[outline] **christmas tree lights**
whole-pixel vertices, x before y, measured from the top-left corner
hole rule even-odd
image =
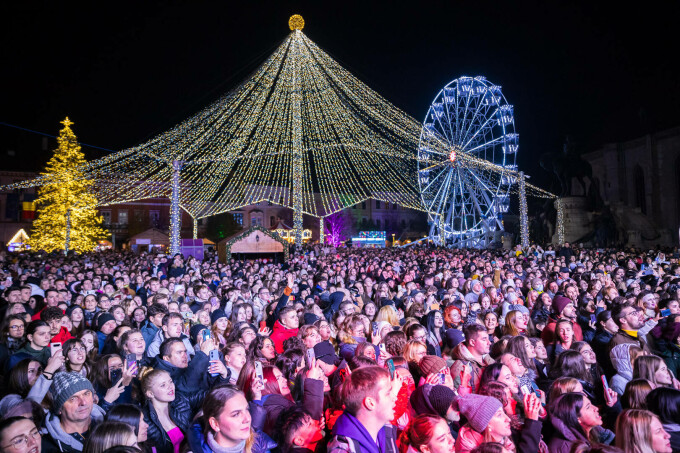
[[[422,125],[361,82],[324,52],[303,33],[304,21],[299,15],[289,20],[290,35],[253,74],[239,86],[203,110],[162,134],[142,144],[78,166],[83,184],[90,184],[100,206],[155,197],[172,198],[171,233],[171,251],[179,250],[179,208],[183,209],[196,220],[265,201],[293,209],[297,243],[301,238],[303,213],[320,219],[370,198],[423,211],[418,180],[417,151],[421,137]],[[478,183],[490,184],[503,178],[517,178],[517,170],[499,166],[466,152],[455,151],[455,166],[483,169],[484,179]],[[427,137],[428,155],[425,163],[433,166],[451,164],[452,151],[442,137],[433,132]],[[56,184],[62,177],[49,170],[39,178],[3,187],[7,189]],[[526,194],[546,198],[555,196],[527,183]],[[181,162],[181,171],[175,172],[175,162]]]
[[[109,234],[101,227],[102,219],[98,214],[96,209],[98,202],[92,191],[93,182],[80,172],[86,163],[83,153],[75,135],[70,127],[73,123],[67,118],[60,123],[64,125],[58,138],[58,147],[47,165],[44,174],[45,182],[38,191],[38,198],[35,202],[38,206],[38,218],[33,222],[31,236],[28,242],[32,249],[51,252],[57,250],[73,250],[80,253],[94,250],[98,240],[105,239]]]

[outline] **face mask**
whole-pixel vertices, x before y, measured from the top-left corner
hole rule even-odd
[[[541,284],[537,285],[534,289],[538,292],[542,292],[544,288],[545,287]]]

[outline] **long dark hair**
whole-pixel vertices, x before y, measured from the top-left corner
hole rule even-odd
[[[587,440],[587,436],[585,432],[582,428],[578,420],[580,416],[583,405],[583,400],[587,397],[580,393],[571,392],[561,395],[554,401],[550,403],[549,410],[550,417],[559,419],[563,423],[565,427],[571,431],[583,440]]]
[[[132,404],[118,404],[113,406],[106,415],[106,421],[110,421],[121,422],[130,425],[134,430],[135,435],[139,436],[139,429],[140,419],[142,412],[140,408]]]
[[[503,364],[499,362],[494,363],[486,366],[482,371],[479,384],[479,388],[483,388],[487,383],[497,381],[500,375]]]
[[[276,366],[289,381],[290,382],[295,380],[297,374],[297,370],[300,366],[304,357],[304,352],[300,349],[289,349],[277,357],[276,362]]]
[[[15,320],[19,320],[23,323],[24,327],[24,336],[16,341],[20,344],[25,342],[26,336],[26,322],[23,316],[19,314],[14,314],[4,317],[0,326],[0,343],[7,344],[10,333],[9,329],[11,321]]]
[[[528,337],[522,336],[515,336],[508,340],[506,347],[505,352],[510,353],[519,358],[527,369],[533,371],[537,373],[536,367],[533,359],[529,358],[526,351],[525,342],[530,341]]]
[[[11,370],[8,377],[8,394],[17,394],[25,399],[31,389],[31,386],[28,379],[28,368],[31,362],[40,363],[33,358],[27,358],[18,362]]]
[[[258,360],[264,364],[271,364],[269,360],[263,356],[261,351],[264,346],[266,341],[274,342],[267,336],[262,336],[258,335],[253,341],[250,345],[248,352],[248,358],[251,360]]]
[[[565,377],[571,377],[593,384],[593,378],[587,367],[581,354],[577,351],[571,349],[561,352],[550,372],[552,378]]]
[[[95,387],[99,387],[101,389],[109,389],[113,384],[110,379],[108,360],[113,357],[120,357],[116,354],[107,354],[100,357],[93,365],[89,376],[90,380]]]
[[[68,358],[68,354],[70,350],[79,345],[85,349],[85,361],[83,366],[88,376],[92,367],[84,343],[79,339],[75,338],[71,338],[63,343],[63,347],[62,347],[64,359],[64,363],[67,371],[76,371],[70,368],[70,364]]]
[[[680,419],[680,391],[673,388],[663,387],[658,387],[650,392],[646,397],[647,409],[656,414],[659,418],[662,424],[676,424]]]
[[[430,310],[425,317],[424,321],[425,327],[428,333],[434,333],[437,329],[435,326],[435,317],[438,313],[443,319],[443,314],[438,310]],[[445,337],[445,329],[442,323],[442,327],[438,329],[441,338],[444,339]]]

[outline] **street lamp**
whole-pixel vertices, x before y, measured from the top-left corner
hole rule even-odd
[[[392,247],[396,246],[395,245],[395,233],[392,233]]]

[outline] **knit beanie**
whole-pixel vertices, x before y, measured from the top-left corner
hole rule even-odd
[[[318,316],[312,313],[305,313],[303,317],[304,321],[304,325],[312,325],[317,321],[319,320]]]
[[[99,315],[97,319],[97,330],[101,330],[102,327],[106,322],[111,321],[115,321],[115,319],[113,315],[109,313],[104,313],[100,315]]]
[[[14,407],[20,404],[24,401],[19,394],[8,394],[0,400],[0,419],[8,418],[7,413]]]
[[[214,324],[218,319],[227,317],[226,313],[221,309],[217,309],[212,312],[210,316],[211,322],[211,324]]]
[[[573,303],[572,300],[566,297],[562,296],[556,296],[553,300],[553,307],[555,312],[559,315],[561,314],[564,309],[568,304]]]
[[[447,366],[446,361],[442,358],[435,355],[425,355],[419,363],[419,367],[422,374],[425,377],[432,373],[437,373]]]
[[[434,385],[430,391],[429,395],[429,399],[432,406],[441,417],[445,418],[448,410],[456,397],[453,390],[443,385]]]
[[[76,393],[85,390],[90,390],[94,395],[94,390],[90,381],[78,373],[76,372],[59,372],[54,375],[52,383],[49,390],[53,400],[52,407],[53,413],[58,414],[65,402]]]
[[[458,398],[457,402],[460,413],[467,419],[472,429],[481,434],[487,427],[489,423],[498,410],[502,408],[501,402],[496,398],[474,394],[470,394],[465,396]]]
[[[197,325],[193,325],[190,329],[190,337],[193,345],[194,344],[198,344],[198,336],[201,331],[205,329],[208,329],[208,327],[202,324],[195,324]]]
[[[330,365],[336,365],[339,359],[335,352],[333,345],[327,341],[321,341],[314,346],[314,351],[316,359],[324,362]]]
[[[453,349],[465,340],[465,336],[464,336],[463,332],[455,328],[446,329],[444,341],[447,347]]]

